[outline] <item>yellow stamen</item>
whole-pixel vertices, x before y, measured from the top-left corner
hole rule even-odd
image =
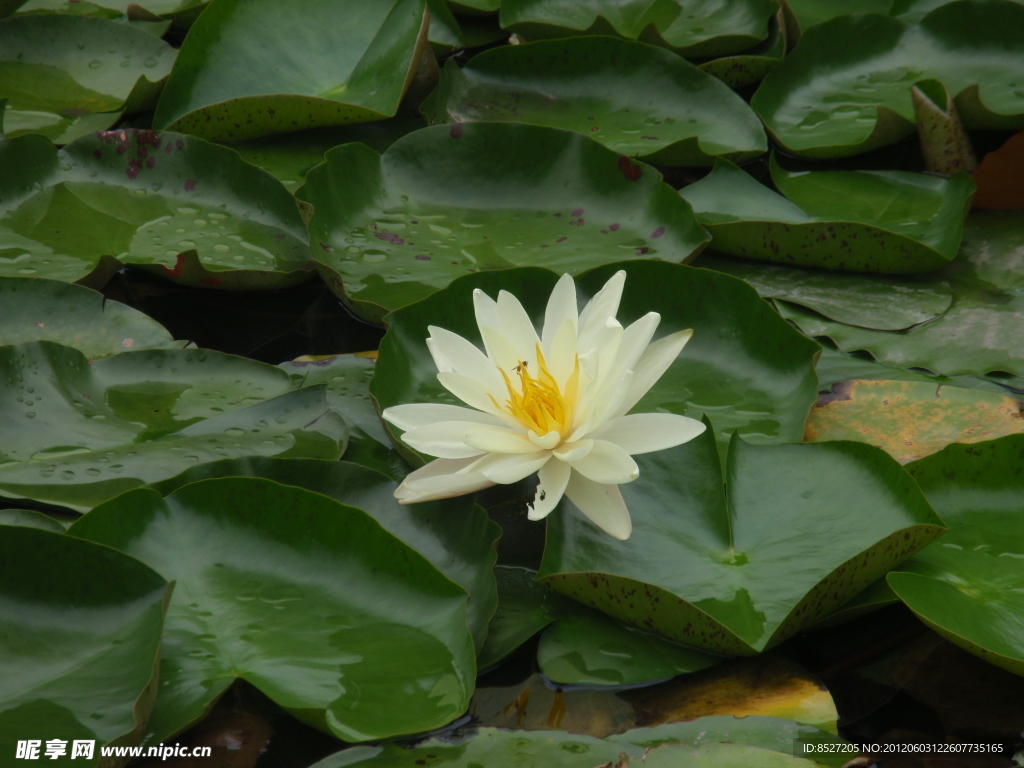
[[[572,426],[574,406],[579,375],[579,362],[577,358],[574,372],[566,383],[566,392],[562,393],[556,380],[549,370],[539,344],[536,349],[538,370],[536,378],[530,374],[527,361],[521,361],[513,370],[519,377],[520,385],[517,390],[508,374],[500,369],[510,396],[503,408],[525,428],[543,435],[555,430],[565,438]]]

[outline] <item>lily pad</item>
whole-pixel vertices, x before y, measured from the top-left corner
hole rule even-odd
[[[804,421],[817,396],[813,362],[819,347],[790,329],[748,285],[725,275],[657,261],[634,261],[608,265],[586,272],[575,281],[581,301],[589,300],[618,269],[628,272],[617,319],[625,325],[652,311],[661,313],[658,337],[692,327],[694,334],[675,363],[635,406],[633,412],[667,411],[698,419],[709,413],[715,420],[715,437],[724,449],[735,430],[756,444],[802,440]],[[558,275],[536,267],[468,275],[424,300],[390,315],[370,391],[382,408],[413,402],[455,402],[454,397],[437,382],[437,369],[425,343],[430,325],[437,325],[480,344],[471,292],[478,287],[493,298],[502,289],[516,296],[538,324]]]
[[[199,719],[236,678],[246,680],[302,721],[352,742],[440,728],[467,708],[475,672],[472,640],[466,628],[466,593],[362,510],[309,491],[255,478],[222,478],[190,484],[165,497],[151,489],[137,489],[101,506],[72,526],[68,534],[113,546],[145,563],[179,586],[167,612],[159,693],[148,727],[152,742],[163,741]]]
[[[1024,129],[1024,90],[1019,87],[1024,74],[1024,39],[1017,31],[1024,27],[1024,6],[1008,0],[977,0],[947,4],[930,12],[918,25],[876,14],[839,16],[805,31],[797,48],[766,78],[750,103],[775,139],[790,152],[808,157],[829,158],[860,154],[895,142],[916,131],[911,86],[923,80],[934,79],[945,84],[967,129]]]
[[[0,97],[9,99],[3,120],[5,134],[9,139],[27,133],[41,133],[58,143],[66,143],[95,131],[109,128],[125,113],[144,111],[153,107],[163,83],[173,65],[176,52],[165,42],[131,26],[104,19],[54,14],[31,14],[4,19],[0,25]]]
[[[854,5],[847,0],[786,0],[796,18],[802,30],[836,17],[853,13],[867,13],[888,14],[892,0],[858,0]]]
[[[467,121],[518,122],[572,130],[585,134],[614,151],[660,166],[708,166],[719,155],[740,162],[763,153],[767,148],[765,133],[755,114],[729,87],[663,48],[609,37],[579,37],[494,48],[481,53],[462,69],[451,59],[444,67],[439,85],[421,108],[431,123],[461,123]]]
[[[272,0],[230,0],[210,5],[192,27],[160,99],[153,122],[155,127],[175,130],[219,141],[238,141],[308,128],[378,120],[394,115],[419,62],[421,48],[426,42],[428,16],[424,0],[306,0],[301,14]]]
[[[358,315],[376,322],[388,311],[416,302],[467,273],[538,264],[574,275],[605,262],[632,257],[684,261],[694,257],[709,239],[685,202],[650,167],[638,164],[575,132],[511,123],[469,123],[427,128],[400,139],[382,156],[357,143],[330,150],[325,164],[310,171],[298,197],[314,207],[309,227],[314,257],[325,281]]]
[[[170,477],[197,463],[242,456],[339,458],[347,433],[341,418],[328,409],[323,387],[298,388],[285,373],[269,365],[209,350],[154,350],[127,352],[90,363],[80,351],[50,342],[35,342],[0,348],[0,408],[5,424],[0,466],[0,495],[62,505],[84,511],[131,488]]]
[[[292,377],[299,386],[327,385],[327,401],[332,410],[343,418],[348,428],[349,440],[343,459],[368,467],[400,481],[411,469],[393,446],[380,419],[377,407],[369,391],[369,383],[374,374],[375,358],[350,354],[307,359],[303,358],[278,366]]]
[[[568,601],[557,593],[535,582],[536,572],[523,567],[499,565],[495,568],[498,598],[497,610],[491,620],[486,640],[483,648],[478,655],[478,663],[482,671],[499,662],[557,619]]]
[[[842,351],[866,350],[880,363],[903,368],[921,368],[948,376],[1000,372],[1024,377],[1024,352],[1020,342],[1024,334],[1024,213],[994,212],[973,212],[967,219],[962,248],[956,260],[934,277],[950,282],[955,298],[949,310],[939,318],[904,331],[889,332],[870,330],[835,322],[786,302],[776,302],[781,314],[810,336],[830,338]]]
[[[863,443],[841,442],[799,445],[752,446],[735,436],[730,444],[724,478],[710,430],[703,435],[675,448],[638,457],[639,479],[619,487],[633,518],[633,535],[624,543],[610,538],[566,502],[549,520],[540,580],[560,592],[642,628],[714,652],[751,656],[775,645],[839,607],[914,552],[931,542],[945,529],[912,480],[885,452]]]
[[[165,496],[190,483],[212,478],[233,477],[258,477],[320,493],[346,505],[357,507],[372,517],[387,531],[416,551],[470,595],[468,607],[469,626],[478,649],[483,645],[489,622],[496,609],[498,598],[494,572],[496,556],[494,544],[501,535],[500,526],[488,520],[486,513],[467,496],[407,506],[398,504],[393,495],[398,483],[378,472],[346,461],[249,457],[223,460],[194,467],[177,476],[150,486]]]
[[[939,452],[906,467],[950,528],[944,536],[887,576],[888,584],[922,621],[953,643],[1017,675],[1024,674],[1024,580],[1019,563],[1024,556],[1024,539],[1020,523],[1024,487],[1020,470],[1024,447],[1024,435],[1014,435],[975,445],[951,445]]]
[[[868,587],[834,612],[817,623],[812,629],[821,629],[839,625],[853,620],[870,613],[901,602],[883,578]]]
[[[164,327],[144,314],[116,301],[108,300],[101,294],[85,287],[47,279],[0,277],[0,303],[5,309],[0,321],[0,346],[18,344],[29,341],[52,341],[76,348],[91,360],[132,349],[175,348],[183,346],[186,342],[175,341]]]
[[[932,11],[941,6],[946,5],[957,0],[893,0],[892,4],[888,11],[889,15],[897,17],[909,22],[919,22]],[[1021,0],[1012,0],[1017,3]]]
[[[821,397],[809,416],[804,441],[855,440],[869,443],[884,450],[901,463],[917,460],[940,450],[950,443],[975,443],[1017,433],[1024,433],[1020,401],[1004,395],[921,382],[899,381],[855,381],[835,385],[833,394]]]
[[[149,567],[113,549],[48,531],[5,526],[0,537],[0,598],[3,602],[3,631],[0,641],[0,674],[4,682],[0,698],[0,747],[7,760],[13,760],[18,741],[39,740],[41,759],[46,741],[51,739],[96,741],[93,761],[77,762],[91,767],[100,762],[100,746],[138,744],[155,694],[164,614],[172,587]]]
[[[44,137],[32,135],[0,142],[0,161],[6,172],[0,183],[0,276],[42,276],[99,288],[125,263],[189,285],[232,289],[279,288],[300,283],[311,276],[307,236],[293,196],[272,176],[243,162],[234,151],[188,136],[139,130],[117,130],[87,136],[58,151]]]
[[[765,40],[752,48],[743,52],[706,61],[698,65],[701,70],[717,78],[733,89],[741,89],[757,84],[779,65],[786,53],[788,44],[787,25],[784,9],[779,9],[770,19],[768,36]]]
[[[881,330],[900,330],[935,319],[946,311],[952,303],[952,289],[947,282],[928,277],[904,279],[796,268],[724,257],[711,252],[704,252],[693,265],[731,275],[752,285],[762,297],[782,300],[803,306],[845,324]]]
[[[679,192],[692,206],[699,221],[711,232],[713,250],[747,258],[842,271],[904,274],[931,271],[949,262],[956,255],[963,232],[963,218],[970,205],[975,184],[967,174],[957,174],[948,179],[902,171],[839,171],[787,172],[772,159],[772,179],[782,194],[778,195],[726,160],[717,160],[711,175]]]
[[[141,3],[135,3],[130,0],[30,0],[21,9],[20,13],[56,13],[94,16],[122,21],[127,20],[134,25],[145,24],[158,25],[161,19],[171,21],[180,26],[190,26],[206,6],[209,0],[145,0]]]
[[[60,522],[38,511],[21,509],[1,509],[0,514],[0,525],[28,527],[62,534],[66,529]]]
[[[768,21],[776,9],[768,0],[667,0],[663,2],[622,2],[618,0],[582,0],[568,4],[557,0],[503,0],[499,14],[501,26],[528,39],[564,37],[583,34],[608,34],[655,44],[687,57],[723,56],[748,49],[768,37]]]

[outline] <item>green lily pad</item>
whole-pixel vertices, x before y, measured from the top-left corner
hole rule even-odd
[[[54,14],[31,14],[0,20],[0,97],[9,99],[3,120],[5,133],[9,139],[27,133],[42,133],[57,143],[66,143],[95,131],[110,128],[124,112],[131,113],[151,109],[174,62],[176,52],[167,43],[131,26],[104,19]]]
[[[379,416],[377,407],[369,391],[369,383],[374,374],[375,358],[349,354],[297,360],[279,366],[301,386],[326,385],[328,406],[343,418],[348,428],[349,440],[344,456],[344,460],[368,467],[400,481],[411,469],[391,443]]]
[[[498,11],[502,0],[445,0],[455,14],[462,15],[488,15]]]
[[[69,534],[119,548],[178,584],[168,610],[164,635],[160,689],[148,727],[152,742],[163,741],[199,719],[236,678],[246,680],[299,719],[348,741],[376,739],[441,727],[467,708],[475,674],[472,638],[466,628],[466,593],[421,556],[386,530],[366,512],[313,492],[256,478],[224,478],[192,483],[165,497],[151,489],[137,489],[99,507],[71,527]]]
[[[800,768],[813,765],[842,766],[843,760],[824,754],[816,763],[793,757],[794,747],[822,745],[847,745],[845,741],[807,725],[771,717],[755,716],[736,718],[729,716],[713,716],[650,728],[637,728],[602,739],[558,730],[511,730],[487,727],[462,730],[409,747],[392,744],[351,748],[325,758],[310,768],[341,768],[354,765],[369,768],[403,768],[443,766],[454,768],[593,768],[606,765],[626,766],[636,763],[661,767],[702,768],[706,766],[748,768]]]
[[[614,151],[661,166],[704,166],[720,155],[740,162],[766,152],[766,137],[757,116],[728,86],[668,51],[653,46],[609,37],[581,37],[494,48],[479,54],[463,69],[452,59],[444,67],[438,87],[421,107],[431,124],[473,121],[507,121],[562,128],[585,134]]]
[[[357,143],[330,150],[325,164],[310,171],[299,198],[314,206],[309,228],[314,258],[326,282],[358,315],[376,322],[388,311],[416,302],[465,274],[537,264],[574,275],[605,262],[631,257],[685,261],[698,253],[708,239],[686,203],[650,167],[636,163],[579,134],[551,128],[509,123],[469,123],[427,128],[400,139],[382,156]]]
[[[1024,6],[1008,0],[977,0],[947,4],[930,12],[918,25],[876,14],[840,16],[805,31],[798,47],[766,78],[750,103],[775,139],[790,152],[809,157],[840,157],[862,153],[896,142],[916,130],[910,86],[925,79],[940,80],[954,97],[958,111],[967,129],[1024,129],[1024,89],[1019,87],[1024,75],[1024,39],[1017,31],[1024,27]]]
[[[819,347],[790,329],[749,286],[725,275],[659,261],[633,261],[607,265],[585,273],[575,281],[581,301],[589,300],[618,269],[628,272],[617,319],[625,326],[651,311],[661,314],[658,337],[692,327],[694,334],[677,360],[631,411],[638,413],[663,410],[698,419],[707,413],[715,419],[715,436],[724,450],[734,430],[755,444],[802,440],[804,421],[817,396],[813,362]],[[471,292],[478,287],[493,298],[502,289],[514,294],[537,324],[542,319],[547,299],[559,275],[536,267],[468,275],[424,300],[388,315],[388,331],[380,345],[380,355],[370,390],[382,409],[407,402],[455,402],[454,397],[436,381],[437,369],[425,343],[430,325],[440,326],[480,345]],[[396,435],[396,428],[388,426],[389,434]]]
[[[888,14],[892,0],[856,0],[855,4],[847,0],[786,0],[796,18],[802,30],[829,20],[837,16],[848,15],[852,13],[863,14],[867,13]]]
[[[556,590],[629,623],[700,648],[735,655],[752,655],[775,645],[842,605],[907,557],[932,541],[945,529],[909,476],[884,452],[867,444],[848,442],[754,447],[735,436],[730,443],[724,478],[710,428],[705,434],[675,448],[636,457],[640,472],[638,480],[619,486],[633,519],[633,533],[628,541],[613,540],[564,500],[561,512],[550,515],[540,580]]]
[[[5,18],[10,15],[26,2],[26,0],[0,0],[0,18]]]
[[[393,495],[398,483],[378,472],[346,461],[249,457],[217,461],[192,468],[175,477],[149,486],[166,496],[192,482],[221,477],[258,477],[316,492],[365,511],[387,531],[420,554],[470,595],[468,606],[469,627],[478,649],[483,645],[489,622],[496,609],[498,598],[494,572],[496,557],[494,545],[501,534],[500,526],[488,520],[485,511],[468,496],[407,506],[398,504]]]
[[[839,625],[861,617],[870,613],[901,602],[883,578],[869,586],[834,612],[817,623],[812,629],[826,628]]]
[[[166,30],[166,23],[157,20],[173,21],[178,26],[190,26],[206,6],[209,0],[143,0],[143,3],[135,3],[128,0],[29,0],[21,9],[20,13],[55,13],[94,16],[122,21],[127,20],[134,25],[149,24],[155,26],[162,25]]]
[[[38,740],[40,748],[36,759],[44,759],[45,741],[58,738],[66,741],[68,757],[59,764],[95,766],[100,762],[100,746],[139,744],[156,689],[163,618],[172,587],[149,567],[113,549],[52,532],[22,527],[4,527],[0,536],[0,599],[3,603],[3,631],[0,635],[0,674],[4,682],[0,698],[0,748],[8,761],[14,759],[18,741]],[[96,740],[93,761],[69,761],[73,740]]]
[[[502,660],[543,629],[555,621],[567,601],[559,594],[535,582],[536,572],[523,567],[498,565],[495,570],[498,598],[497,608],[492,618],[484,645],[478,656],[478,665],[482,670],[492,666]]]
[[[733,89],[741,89],[757,84],[780,64],[786,53],[788,44],[786,20],[784,11],[780,9],[770,18],[768,37],[762,42],[747,51],[706,61],[699,65],[700,69],[722,81]]]
[[[0,495],[62,505],[84,511],[126,490],[173,476],[194,464],[239,456],[339,458],[347,433],[341,418],[328,409],[323,387],[298,388],[284,372],[263,363],[208,350],[151,350],[123,353],[90,363],[80,351],[50,342],[34,342],[0,348],[0,410],[5,426],[0,458]]]
[[[919,22],[932,11],[941,6],[946,5],[957,0],[893,0],[891,6],[888,10],[888,14],[909,22]],[[1015,3],[1021,0],[1014,0]]]
[[[776,9],[768,0],[711,0],[703,2],[689,2],[685,0],[667,0],[663,2],[622,2],[618,0],[582,0],[568,4],[557,0],[503,0],[499,15],[501,26],[528,39],[564,37],[583,34],[608,34],[669,48],[679,55],[690,57],[722,56],[747,50],[768,36],[768,21]]]
[[[786,302],[775,302],[781,314],[810,336],[830,338],[842,351],[866,350],[880,363],[903,368],[921,368],[948,376],[1002,372],[1024,377],[1024,356],[1020,351],[1019,339],[1024,338],[1024,238],[1024,213],[991,211],[972,213],[967,219],[962,247],[957,259],[934,276],[951,284],[954,296],[951,308],[939,318],[904,331],[891,332],[871,330],[835,322]]]
[[[1017,675],[1024,674],[1024,573],[1019,565],[1024,555],[1024,535],[1020,523],[1024,485],[1020,471],[1024,448],[1024,435],[1013,435],[992,441],[973,445],[952,444],[940,452],[908,465],[907,469],[950,528],[940,540],[920,552],[886,577],[890,587],[923,622],[953,643]]]
[[[0,346],[18,344],[29,341],[52,341],[76,348],[91,360],[131,349],[176,348],[183,346],[186,342],[174,340],[166,329],[148,316],[117,301],[108,300],[101,294],[85,287],[47,279],[0,277],[0,303],[5,309],[0,321]]]
[[[60,522],[38,511],[19,509],[1,509],[0,514],[0,525],[28,527],[62,534],[66,529]]]
[[[237,141],[310,128],[376,120],[394,115],[419,61],[420,48],[426,41],[428,15],[424,0],[306,0],[301,13],[272,0],[230,0],[210,5],[192,27],[160,99],[153,122],[155,127],[175,130],[219,141]]]
[[[6,172],[0,183],[0,276],[42,276],[99,288],[125,263],[189,285],[230,289],[279,288],[299,283],[311,277],[307,235],[293,196],[272,176],[243,162],[234,151],[188,136],[139,130],[117,130],[87,136],[58,151],[44,137],[32,135],[0,142],[0,161]]]
[[[762,297],[782,300],[803,306],[845,324],[881,330],[901,330],[940,317],[952,305],[952,289],[947,282],[935,278],[904,279],[796,268],[724,257],[714,253],[703,252],[693,266],[715,270],[741,279],[753,286]]]
[[[231,146],[245,161],[265,170],[279,180],[292,192],[301,187],[307,172],[324,161],[324,155],[329,149],[349,142],[360,142],[382,153],[402,136],[424,127],[427,123],[418,115],[401,113],[392,118],[367,123],[311,129],[240,142]]]
[[[963,218],[970,205],[975,187],[969,175],[961,173],[948,178],[898,171],[841,171],[787,172],[772,160],[772,179],[783,195],[776,194],[728,161],[719,159],[710,175],[679,192],[692,206],[698,219],[712,234],[712,248],[723,253],[754,259],[834,270],[902,274],[931,271],[949,262],[956,255],[963,231]]]

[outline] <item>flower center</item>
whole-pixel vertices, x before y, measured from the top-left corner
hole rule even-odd
[[[553,431],[559,432],[563,439],[567,437],[572,425],[578,382],[579,363],[577,358],[575,368],[566,385],[566,392],[562,392],[557,381],[549,370],[539,345],[536,350],[538,370],[535,377],[531,374],[526,361],[521,361],[513,370],[518,375],[520,387],[516,387],[506,371],[501,371],[507,387],[509,398],[503,408],[525,428],[541,436]]]

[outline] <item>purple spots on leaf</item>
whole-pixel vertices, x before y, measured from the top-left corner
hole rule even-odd
[[[663,236],[666,230],[664,226],[660,226],[651,233],[650,238],[653,239],[658,239]]]
[[[632,162],[628,157],[622,156],[618,162],[618,168],[629,180],[634,181],[639,180],[643,174],[643,170],[641,166]]]
[[[560,243],[566,241],[568,237],[564,237],[564,236],[557,239],[556,242]]]
[[[643,255],[649,252],[649,247],[645,246],[641,246],[636,248],[636,255]]]
[[[140,161],[136,159],[130,159],[126,173],[130,179],[134,179],[138,177],[142,166]]]
[[[562,215],[562,213],[560,212],[557,212],[553,213],[554,218],[555,217],[561,217]]]
[[[384,231],[375,233],[375,237],[381,240],[388,242],[393,245],[402,245],[405,241],[396,234],[391,233]]]
[[[419,254],[415,256],[415,260],[427,261],[431,260],[431,256],[424,254]]]
[[[325,251],[331,253],[329,252],[333,252],[333,249],[327,245],[323,243],[319,243],[320,247]]]
[[[583,216],[584,212],[584,208],[575,208],[571,213],[572,218],[577,218]]]
[[[570,225],[575,226],[583,226],[585,222],[584,218],[579,218],[569,222]]]
[[[175,144],[176,146],[179,150],[184,149],[184,140],[180,138],[176,140]]]
[[[196,186],[196,181],[193,179],[187,179],[184,184],[184,190],[187,192],[191,192],[195,190]]]
[[[609,230],[613,232],[618,230],[620,228],[620,224],[618,223],[614,223],[609,226]]]
[[[94,151],[93,149],[93,154],[97,159],[101,159],[102,157],[102,151],[99,149],[95,149]]]
[[[463,127],[461,123],[454,123],[451,127],[450,132],[450,136],[455,139],[460,138],[463,134]]]
[[[155,157],[148,157],[145,162],[145,167],[148,169],[152,169],[155,165]]]

